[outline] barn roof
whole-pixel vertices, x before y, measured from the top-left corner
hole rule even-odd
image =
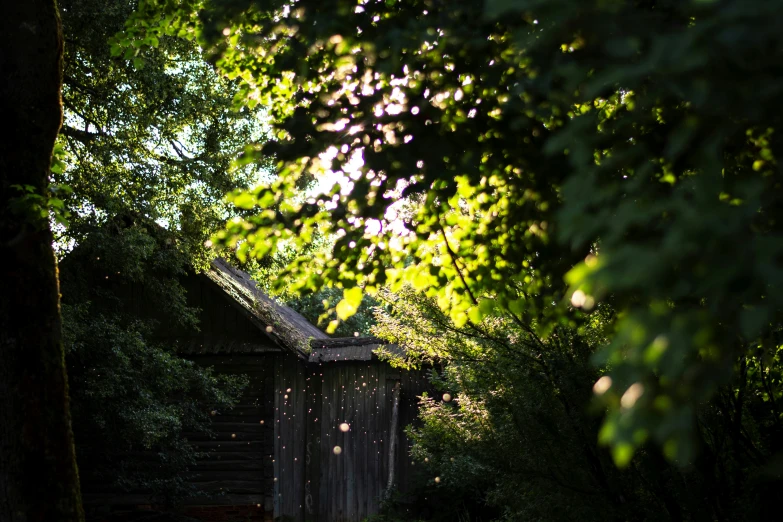
[[[277,343],[303,357],[310,353],[310,340],[329,340],[328,336],[310,323],[307,319],[289,307],[279,304],[260,290],[249,274],[232,266],[223,259],[218,258],[213,261],[204,275],[219,286],[231,299],[245,310],[251,320]]]
[[[376,357],[379,350],[399,356],[404,355],[404,351],[399,345],[389,344],[382,340],[374,337],[347,337],[343,338],[311,339],[310,344],[311,350],[308,361],[312,363],[323,362],[350,361],[368,361]]]
[[[233,304],[245,312],[245,316],[279,346],[297,354],[300,358],[311,362],[347,360],[371,360],[379,348],[398,356],[404,353],[401,348],[373,337],[331,338],[296,311],[275,301],[260,289],[250,275],[221,258],[216,258],[202,275],[208,278],[222,290]],[[256,354],[267,353],[275,349],[263,343],[247,342],[221,338],[209,339],[198,338],[190,340],[184,339],[178,340],[177,352],[184,354]],[[159,224],[140,214],[129,211],[115,218],[117,228],[126,228],[138,223],[158,238],[171,238],[177,236]],[[63,262],[68,262],[69,254]]]

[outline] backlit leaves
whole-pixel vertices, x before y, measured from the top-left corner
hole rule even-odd
[[[695,405],[728,384],[738,356],[773,334],[783,306],[781,184],[778,180],[780,58],[779,2],[644,2],[589,0],[496,2],[411,0],[389,3],[339,0],[289,2],[278,0],[259,7],[252,2],[214,2],[195,16],[197,6],[145,5],[146,21],[175,20],[171,33],[191,27],[225,74],[245,81],[236,103],[267,103],[276,120],[279,140],[262,148],[279,159],[280,179],[268,187],[282,205],[274,215],[265,206],[258,215],[233,224],[220,240],[245,255],[265,255],[287,242],[306,244],[314,229],[338,236],[332,251],[291,262],[282,279],[304,290],[331,285],[372,289],[410,283],[434,299],[459,328],[509,313],[546,339],[560,323],[585,322],[600,303],[618,311],[613,335],[594,360],[608,367],[615,384],[599,399],[610,410],[601,441],[613,446],[618,464],[627,464],[636,449],[650,439],[662,445],[670,459],[689,460]],[[340,183],[300,203],[294,189],[306,176],[333,175]],[[134,38],[147,38],[144,26],[133,26]],[[391,219],[400,204],[409,204],[400,218]],[[633,402],[627,392],[644,389]],[[363,164],[350,163],[360,153]]]

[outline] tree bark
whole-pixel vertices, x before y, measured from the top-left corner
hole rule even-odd
[[[56,261],[52,249],[53,238],[44,209],[53,147],[62,121],[61,93],[62,79],[62,38],[58,11],[54,0],[0,0],[0,117],[6,130],[0,142],[0,311],[0,522],[73,521],[83,520],[68,401],[68,390],[63,351]],[[25,197],[15,185],[23,187],[34,197]]]

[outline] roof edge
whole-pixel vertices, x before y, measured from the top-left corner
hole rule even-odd
[[[291,308],[280,304],[260,290],[249,274],[231,265],[220,257],[210,263],[210,268],[203,274],[221,288],[228,297],[245,311],[253,324],[261,330],[280,346],[304,359],[310,355],[312,341],[329,339],[327,335],[313,325],[303,316]]]

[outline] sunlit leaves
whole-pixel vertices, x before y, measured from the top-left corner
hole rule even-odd
[[[345,289],[343,293],[343,298],[336,306],[336,313],[341,320],[345,320],[355,314],[359,307],[362,301],[363,293],[361,287],[354,287],[349,289]]]
[[[264,149],[279,158],[282,181],[267,187],[286,201],[303,174],[323,175],[327,168],[314,159],[333,150],[331,170],[346,177],[343,185],[271,215],[263,204],[258,215],[232,224],[220,240],[243,255],[265,255],[285,242],[305,245],[315,229],[340,236],[331,252],[291,262],[284,276],[295,288],[315,290],[329,284],[345,288],[413,285],[435,300],[459,329],[511,313],[545,339],[561,323],[590,321],[589,314],[607,304],[619,313],[612,337],[594,361],[609,366],[614,385],[600,398],[610,411],[602,442],[612,444],[618,463],[626,465],[636,449],[650,439],[660,443],[670,458],[688,460],[696,401],[708,399],[729,382],[734,358],[774,332],[783,308],[781,185],[777,180],[780,141],[776,108],[780,67],[781,32],[772,21],[779,15],[777,2],[673,2],[651,3],[568,0],[481,3],[467,0],[442,4],[413,0],[393,3],[333,1],[269,2],[264,13],[243,1],[201,12],[203,24],[193,24],[192,4],[167,15],[193,25],[225,74],[245,80],[245,100],[261,94],[276,118],[280,141]],[[385,217],[401,197],[411,209],[398,223]],[[363,165],[350,169],[351,151],[362,149]],[[625,393],[637,383],[645,390],[634,402]]]
[[[132,34],[117,35],[133,12],[137,2],[64,1],[60,2],[65,40],[63,103],[64,121],[59,140],[63,153],[54,157],[68,164],[67,170],[55,162],[52,169],[54,182],[71,185],[74,193],[60,198],[71,216],[68,228],[59,229],[63,245],[78,243],[107,219],[121,213],[140,214],[181,233],[181,247],[190,250],[195,265],[202,266],[208,261],[203,242],[229,217],[237,212],[222,199],[228,191],[252,186],[270,159],[253,155],[254,163],[236,164],[232,162],[250,141],[265,141],[262,115],[257,111],[233,111],[233,97],[240,87],[217,74],[196,43],[168,35],[173,19],[162,17],[139,25],[144,34],[135,39]],[[141,2],[142,10],[155,3]]]

